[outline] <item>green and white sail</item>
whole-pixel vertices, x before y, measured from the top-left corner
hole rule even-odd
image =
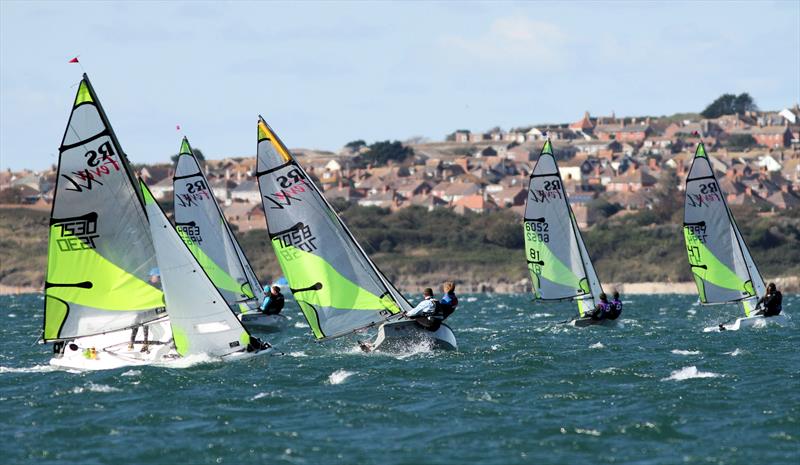
[[[126,156],[117,140],[86,74],[80,83],[60,149],[57,177],[50,220],[45,296],[43,339],[49,341],[75,338],[123,329],[156,319],[164,305],[160,285],[149,282],[157,266],[143,205]]]
[[[379,323],[404,310],[410,310],[411,306],[373,263],[319,190],[264,120],[260,119],[258,125],[258,152],[257,175],[270,239],[284,274],[296,299],[316,338],[321,339],[340,336]]]
[[[599,299],[602,288],[585,246],[567,197],[559,170],[552,151],[550,140],[546,141],[531,175],[524,217],[524,232],[527,263],[531,275],[533,291],[537,300],[558,300],[573,299],[578,302],[579,315],[583,315],[585,311],[594,308]]]
[[[222,356],[245,350],[250,340],[250,336],[187,245],[193,243],[181,229],[173,229],[173,227],[145,185],[141,182],[141,188],[149,221],[149,229],[155,249],[174,341],[177,352],[183,356],[203,353],[214,356]]]
[[[685,192],[684,235],[689,261],[698,290],[700,301],[706,304],[740,302],[745,313],[748,317],[760,295],[765,295],[765,284],[743,239],[718,183],[703,144],[699,143],[687,178]]]
[[[264,292],[249,263],[241,249],[215,198],[212,190],[189,144],[188,139],[183,138],[173,178],[175,221],[177,229],[192,242],[190,249],[230,306],[243,313],[257,306],[263,300]]]

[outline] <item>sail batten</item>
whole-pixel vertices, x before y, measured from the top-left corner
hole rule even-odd
[[[302,167],[298,164],[289,151],[262,118],[258,124],[258,162],[256,171],[270,240],[284,274],[295,298],[317,339],[327,339],[347,334],[383,322],[392,315],[412,307],[374,264]]]
[[[726,201],[707,156],[704,145],[699,143],[686,181],[685,196],[684,225],[683,229],[689,262],[698,290],[700,301],[705,304],[739,302],[748,301],[764,293],[765,287],[760,273],[740,232]],[[745,314],[749,315],[751,305],[742,303]]]
[[[549,139],[544,146],[531,175],[523,222],[526,248],[526,256],[536,300],[577,300],[579,304],[579,311],[581,315],[589,306],[594,307],[602,288],[587,251],[568,200],[557,164],[553,155]]]
[[[54,197],[51,210],[45,290],[45,309],[43,339],[47,341],[70,339],[124,329],[159,318],[163,303],[163,294],[158,284],[151,281],[157,265],[140,194],[132,180],[130,166],[86,74],[85,74],[79,85],[68,123],[61,142]]]
[[[218,204],[212,189],[187,139],[183,137],[173,179],[174,202],[176,227],[188,241],[187,245],[206,272],[223,295],[227,303],[238,310],[239,303],[251,302],[255,305],[263,299],[263,291]]]

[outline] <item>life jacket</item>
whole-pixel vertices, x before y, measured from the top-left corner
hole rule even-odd
[[[437,310],[441,313],[444,319],[448,317],[455,311],[458,304],[458,300],[454,292],[450,292],[443,297],[439,302],[437,306]]]
[[[610,311],[611,307],[609,303],[600,301],[596,306],[600,311],[596,311],[591,315],[592,319],[597,320],[605,319],[608,315]]]

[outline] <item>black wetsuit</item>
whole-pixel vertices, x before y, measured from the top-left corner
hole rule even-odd
[[[622,311],[622,306],[623,306],[622,302],[617,299],[615,299],[610,302],[610,310],[607,316],[607,319],[612,320],[616,320],[621,315]]]
[[[265,309],[264,309],[263,313],[270,315],[276,315],[280,313],[284,306],[285,300],[283,295],[280,292],[276,294],[270,294],[268,297],[268,302]]]
[[[781,292],[776,290],[774,293],[766,295],[759,300],[759,304],[763,305],[762,313],[765,317],[769,317],[776,316],[780,314],[782,310],[782,296]]]

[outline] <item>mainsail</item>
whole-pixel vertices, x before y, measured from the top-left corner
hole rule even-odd
[[[316,338],[322,339],[340,336],[384,321],[392,315],[411,309],[411,305],[394,287],[370,259],[313,182],[264,120],[260,118],[258,125],[258,152],[257,175],[270,239],[279,262],[292,291]]]
[[[67,127],[61,144],[56,183],[50,221],[45,296],[43,339],[47,341],[69,339],[123,329],[156,319],[164,305],[160,286],[150,282],[157,265],[141,198],[134,183],[128,161],[120,146],[87,76],[84,74],[79,86]]]
[[[743,239],[718,183],[703,144],[699,143],[686,182],[686,189],[684,223],[684,235],[690,264],[698,290],[700,301],[706,304],[740,302],[745,313],[748,317],[758,297],[765,294],[764,282]]]
[[[229,305],[243,313],[249,310],[248,303],[254,307],[263,300],[264,294],[262,289],[228,224],[214,196],[213,191],[198,162],[189,144],[188,139],[184,137],[180,150],[173,179],[175,219],[176,227],[190,242],[190,250],[220,291]]]
[[[149,231],[152,237],[159,266],[165,298],[176,350],[182,356],[204,353],[215,356],[222,356],[245,350],[250,341],[250,335],[227,304],[220,292],[205,272],[187,245],[193,243],[182,229],[174,229],[147,188],[142,181],[141,188],[149,221]]]
[[[565,191],[563,183],[552,150],[552,146],[549,140],[544,144],[538,160],[531,175],[524,217],[524,225],[526,256],[536,300],[555,300],[574,299],[578,301],[579,313],[582,317],[585,311],[595,307],[602,288],[586,249]]]

